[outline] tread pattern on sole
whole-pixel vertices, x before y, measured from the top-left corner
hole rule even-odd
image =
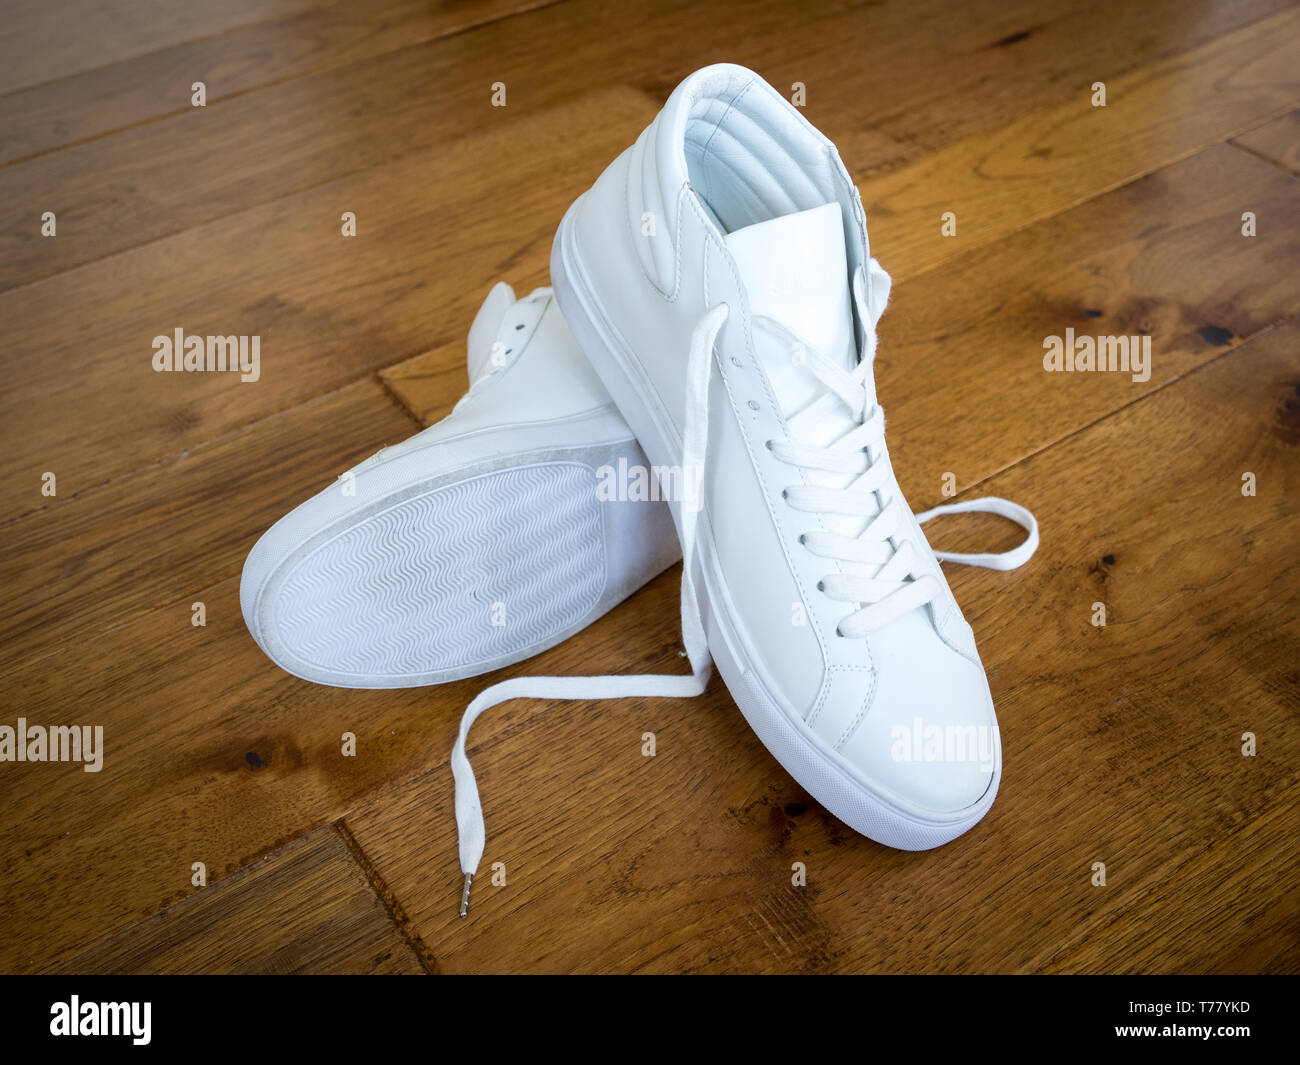
[[[493,660],[543,642],[578,623],[599,601],[606,582],[604,539],[593,469],[580,463],[550,463],[497,471],[413,496],[348,528],[300,559],[278,589],[273,614],[277,635],[291,653],[318,668],[358,676],[395,676],[434,673]]]

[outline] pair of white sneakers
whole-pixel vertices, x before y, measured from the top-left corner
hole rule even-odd
[[[1033,516],[994,497],[911,513],[890,466],[873,376],[877,326],[891,282],[870,254],[861,200],[834,147],[779,93],[748,69],[716,64],[686,78],[654,121],[567,211],[552,246],[552,285],[519,300],[504,283],[494,286],[468,334],[470,390],[446,419],[398,446],[383,449],[277,523],[249,553],[240,590],[245,620],[258,644],[284,669],[315,682],[369,688],[431,684],[482,673],[529,657],[577,632],[682,556],[681,621],[690,674],[515,678],[487,689],[466,710],[452,755],[465,911],[485,840],[481,805],[464,745],[480,712],[510,698],[583,699],[700,694],[715,661],[728,690],[765,746],[809,793],[853,829],[885,845],[916,850],[940,846],[973,826],[992,806],[1002,769],[993,702],[971,631],[945,581],[940,559],[1009,570],[1029,559],[1038,544]],[[1026,527],[1025,543],[999,556],[932,552],[919,525],[935,514],[970,509],[1002,514]]]

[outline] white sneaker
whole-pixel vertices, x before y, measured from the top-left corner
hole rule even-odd
[[[517,301],[508,285],[495,285],[471,326],[468,348],[471,389],[446,419],[398,445],[383,449],[276,523],[256,544],[244,564],[240,600],[249,632],[272,660],[292,674],[319,683],[360,688],[386,688],[432,684],[479,674],[532,656],[579,631],[679,558],[679,550],[668,508],[661,502],[599,498],[598,471],[645,468],[645,456],[567,330],[549,288]]]
[[[550,264],[556,295],[581,345],[656,468],[675,470],[680,484],[702,486],[694,497],[670,501],[684,554],[681,610],[690,675],[515,678],[483,691],[466,709],[453,753],[464,915],[486,837],[480,799],[465,749],[469,730],[482,711],[514,697],[585,699],[643,695],[685,697],[704,691],[712,655],[734,699],[764,744],[810,794],[858,832],[896,848],[923,849],[941,845],[973,826],[992,805],[1001,775],[1001,750],[990,692],[970,630],[948,588],[937,559],[1008,569],[1024,563],[1038,546],[1037,526],[1028,510],[995,498],[946,505],[913,517],[891,470],[872,375],[877,323],[888,299],[889,277],[869,254],[862,203],[835,150],[782,96],[747,69],[720,64],[683,81],[652,124],[568,211],[557,234]],[[940,513],[972,510],[1003,514],[1029,530],[1024,544],[1000,556],[932,553],[919,524]]]
[[[1002,500],[982,500],[912,516],[891,469],[872,375],[877,323],[888,298],[890,279],[870,255],[861,200],[833,146],[781,95],[750,70],[722,64],[698,71],[679,86],[653,123],[567,212],[554,243],[551,278],[566,319],[653,463],[702,469],[702,508],[673,505],[687,563],[685,613],[701,610],[708,648],[692,644],[693,616],[683,620],[696,677],[704,677],[710,652],[741,711],[769,750],[816,799],[855,830],[902,850],[935,848],[972,827],[991,808],[1001,775],[1001,750],[991,696],[973,637],[918,522],[950,510],[988,509],[1024,524],[1030,539],[1006,556],[938,556],[1002,569],[1023,563],[1038,544],[1032,515]]]

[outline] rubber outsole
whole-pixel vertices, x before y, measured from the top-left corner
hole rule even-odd
[[[611,504],[597,498],[597,470],[605,464],[646,462],[634,439],[618,443],[517,456],[503,465],[500,457],[436,476],[386,486],[377,499],[369,497],[358,475],[356,503],[322,523],[311,504],[329,501],[337,512],[336,486],[281,520],[248,557],[245,613],[251,633],[269,657],[288,672],[314,682],[354,688],[387,688],[434,684],[487,672],[535,655],[579,631],[674,561],[666,508],[661,504]],[[652,535],[629,535],[631,521]]]
[[[605,575],[601,523],[589,468],[580,464],[546,463],[491,473],[421,493],[352,526],[300,558],[280,584],[272,608],[282,642],[302,661],[348,674],[390,676],[437,673],[517,654],[572,626],[591,609],[604,587]]]

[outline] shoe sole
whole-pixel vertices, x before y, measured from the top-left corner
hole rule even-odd
[[[675,560],[661,545],[674,543],[663,504],[605,502],[597,499],[597,471],[605,465],[646,463],[634,438],[620,440],[575,448],[547,448],[505,458],[490,444],[490,456],[431,477],[437,458],[417,452],[355,473],[355,496],[345,498],[336,484],[280,520],[250,552],[240,593],[249,630],[269,657],[288,672],[315,683],[356,688],[390,688],[434,684],[481,674],[538,654],[587,626]]]
[[[706,604],[722,603],[722,609],[704,608],[705,627],[710,651],[728,689],[752,729],[775,759],[824,807],[862,835],[898,850],[925,850],[941,846],[974,827],[993,804],[1000,780],[1002,758],[998,758],[990,785],[978,802],[956,813],[937,814],[918,808],[865,779],[848,763],[808,732],[797,715],[781,707],[752,668],[743,642],[727,623],[725,584],[715,560],[706,512],[701,513],[698,535],[701,593]],[[571,330],[652,463],[666,466],[680,461],[680,445],[671,448],[668,415],[653,408],[659,401],[632,351],[599,310],[599,302],[587,283],[573,238],[574,216],[581,198],[568,209],[554,239],[550,266],[553,291]]]

